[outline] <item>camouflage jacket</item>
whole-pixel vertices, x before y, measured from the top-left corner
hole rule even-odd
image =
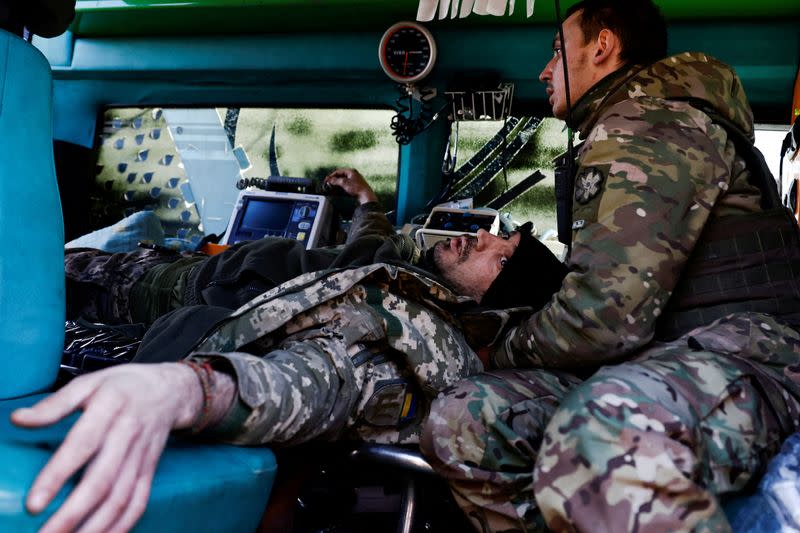
[[[456,326],[451,310],[468,301],[413,268],[384,264],[376,264],[357,268],[310,273],[298,277],[252,300],[215,328],[198,347],[191,359],[211,362],[217,367],[232,371],[238,386],[238,397],[229,412],[212,431],[218,438],[237,443],[299,443],[316,437],[331,439],[347,435],[380,442],[416,442],[419,423],[427,412],[428,401],[446,387],[467,376],[481,371],[483,366]]]
[[[752,114],[740,81],[731,68],[701,53],[683,53],[648,66],[624,68],[602,80],[578,101],[570,119],[585,141],[579,151],[573,210],[573,247],[568,262],[570,270],[560,290],[546,307],[509,332],[492,358],[498,366],[535,366],[568,370],[589,369],[629,358],[652,341],[656,324],[709,217],[759,212],[759,192],[748,183],[748,173],[723,128],[686,101],[699,99],[739,126],[753,140]]]

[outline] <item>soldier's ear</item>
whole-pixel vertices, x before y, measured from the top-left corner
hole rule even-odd
[[[609,29],[605,28],[600,31],[594,43],[594,54],[592,58],[593,63],[598,66],[616,65],[619,60],[621,49],[621,43],[617,35]]]

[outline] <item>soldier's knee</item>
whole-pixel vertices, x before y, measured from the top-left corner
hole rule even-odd
[[[640,390],[616,377],[596,376],[575,389],[565,397],[546,428],[534,469],[534,488],[537,501],[550,527],[559,529],[565,520],[571,524],[577,520],[575,506],[591,507],[604,504],[600,495],[615,483],[624,482],[627,474],[636,470],[636,450],[649,442],[664,443],[669,422],[675,417]],[[572,490],[562,490],[566,482]]]
[[[423,425],[420,441],[420,446],[423,453],[430,458],[439,460],[446,463],[454,461],[457,455],[462,455],[458,450],[459,444],[464,441],[465,433],[471,425],[470,420],[472,416],[469,406],[477,389],[472,382],[465,380],[444,391],[432,402],[429,414]]]
[[[555,413],[543,433],[542,441],[533,470],[533,485],[536,501],[543,516],[549,527],[555,530],[575,530],[575,518],[570,511],[575,502],[570,502],[577,496],[574,492],[587,493],[580,495],[584,500],[588,497],[587,488],[601,485],[603,481],[603,462],[597,460],[599,456],[593,454],[608,452],[608,445],[601,440],[608,435],[587,429],[586,424],[598,429],[592,420],[593,414],[587,402],[582,405],[573,402],[568,405],[562,405]],[[598,494],[591,494],[593,501]]]
[[[622,445],[620,432],[627,423],[626,419],[636,410],[637,405],[618,390],[612,393],[605,390],[605,381],[593,378],[572,390],[563,400],[553,415],[543,434],[542,442],[535,467],[536,477],[545,480],[552,480],[550,472],[563,469],[568,464],[572,464],[571,469],[580,468],[584,475],[593,475],[603,468],[602,462],[595,459],[606,456],[610,448]]]
[[[543,392],[534,380],[520,378],[512,373],[494,372],[478,375],[462,381],[439,396],[433,403],[429,417],[423,428],[421,444],[424,453],[445,463],[512,463],[530,468],[541,437],[542,429],[557,402],[553,394]]]

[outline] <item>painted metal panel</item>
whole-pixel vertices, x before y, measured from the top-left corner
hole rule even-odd
[[[297,0],[78,0],[76,7],[77,16],[72,28],[77,35],[124,35],[167,34],[250,33],[333,30],[338,31],[384,28],[399,20],[416,18],[418,0],[327,0],[323,3]],[[755,18],[775,18],[800,17],[800,2],[793,0],[704,0],[656,0],[669,20],[751,20]],[[527,18],[523,9],[516,9],[512,16],[499,17],[487,16],[472,16],[466,19],[435,21],[428,23],[432,27],[477,27],[540,24],[550,24],[555,20],[553,0],[538,0],[533,17]],[[563,4],[563,8],[575,2],[567,0]]]

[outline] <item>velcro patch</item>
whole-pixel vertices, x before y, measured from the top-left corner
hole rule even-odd
[[[575,186],[575,200],[581,204],[585,204],[600,193],[602,187],[602,183],[605,177],[602,171],[596,167],[586,167],[580,171],[576,179]]]
[[[416,398],[405,380],[387,380],[376,384],[375,391],[364,406],[364,419],[373,426],[390,426],[397,427],[413,419],[416,414]]]

